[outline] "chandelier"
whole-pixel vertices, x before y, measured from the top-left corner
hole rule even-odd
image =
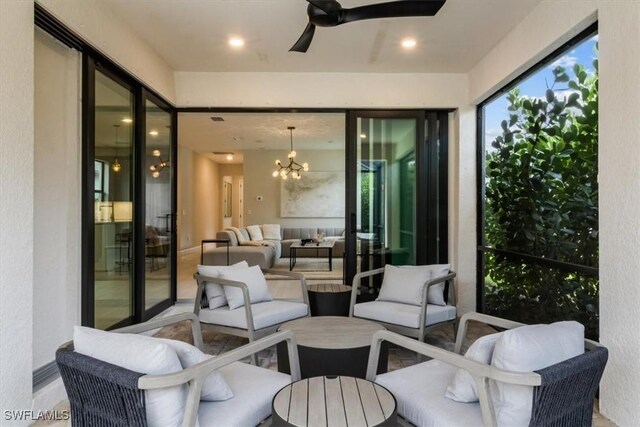
[[[121,165],[118,159],[118,128],[121,127],[117,124],[114,124],[115,132],[115,152],[116,150],[115,160],[113,164],[112,163],[112,168],[115,173],[118,173],[121,169]]]
[[[149,170],[150,168],[151,174],[153,178],[157,178],[161,175],[160,174],[161,171],[169,166],[169,161],[165,160],[162,159],[160,150],[155,149],[152,153],[154,157],[158,157],[159,161],[159,163],[150,165]]]
[[[290,126],[286,128],[290,131],[290,146],[291,150],[288,156],[289,164],[285,167],[280,160],[276,160],[275,163],[280,169],[274,171],[272,175],[274,177],[280,176],[283,180],[287,180],[290,174],[292,179],[301,179],[301,175],[300,172],[303,171],[307,172],[309,169],[308,163],[299,164],[294,160],[297,154],[293,148],[293,131],[295,127]]]

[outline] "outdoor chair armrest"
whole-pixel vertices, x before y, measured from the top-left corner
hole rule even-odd
[[[495,413],[490,396],[489,385],[490,380],[511,384],[530,386],[539,386],[541,382],[541,376],[533,372],[522,373],[503,370],[473,360],[456,353],[445,350],[389,331],[376,331],[373,336],[367,368],[366,380],[375,381],[380,350],[382,341],[387,341],[421,354],[465,370],[472,375],[477,387],[484,425],[490,427],[494,427],[496,423]]]
[[[303,301],[308,307],[310,305],[309,300],[308,291],[306,283],[306,278],[304,274],[299,272],[293,272],[285,271],[270,269],[262,269],[263,273],[267,273],[276,275],[281,276],[294,278],[300,280],[301,289],[302,293]]]
[[[357,273],[354,277],[352,281],[352,289],[351,294],[349,316],[353,318],[353,309],[357,299],[357,295],[361,282],[362,278],[368,277],[383,273],[385,269],[384,267],[380,268],[363,272]]]
[[[273,334],[223,354],[206,360],[182,371],[163,375],[144,375],[138,379],[138,388],[145,390],[158,389],[188,384],[189,388],[184,420],[181,427],[191,427],[195,426],[202,385],[205,378],[215,370],[273,346],[283,341],[287,341],[287,346],[290,364],[292,382],[298,381],[300,377],[300,371],[297,347],[294,333],[290,331],[281,331]]]

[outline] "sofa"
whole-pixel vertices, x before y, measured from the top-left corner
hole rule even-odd
[[[265,239],[261,241],[252,241],[248,244],[241,245],[234,231],[230,229],[219,231],[216,235],[216,239],[229,240],[229,264],[245,261],[251,266],[257,265],[263,268],[270,268],[281,258],[288,258],[292,244],[307,238],[312,238],[318,233],[323,234],[329,240],[335,240],[332,254],[333,258],[342,258],[345,250],[344,228],[330,228],[302,227],[296,228],[280,227],[280,240],[274,239]],[[218,244],[218,247],[206,250],[203,254],[203,265],[227,265],[227,249],[224,244]],[[325,256],[325,252],[306,251],[304,257],[310,257]],[[246,228],[240,228],[240,231],[246,240],[250,240],[250,235]]]

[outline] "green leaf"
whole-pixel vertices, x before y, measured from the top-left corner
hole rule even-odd
[[[551,103],[552,102],[555,100],[555,94],[553,90],[549,89],[547,89],[546,92],[546,98],[547,102]]]

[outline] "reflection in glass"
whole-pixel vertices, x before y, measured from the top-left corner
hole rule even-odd
[[[415,149],[417,127],[415,119],[388,119],[358,118],[357,173],[357,230],[357,252],[359,259],[358,271],[368,271],[389,264],[399,265],[416,264],[415,201],[416,168]],[[363,283],[372,296],[377,292],[379,275],[367,283]]]
[[[147,99],[145,106],[146,110],[146,159],[145,176],[145,240],[145,309],[149,309],[158,304],[170,298],[171,269],[170,254],[172,212],[171,197],[172,178],[171,169],[173,165],[170,155],[171,151],[171,115]]]
[[[94,235],[95,239],[94,268],[95,328],[107,329],[133,315],[132,275],[133,271],[132,260],[133,251],[132,226],[133,211],[132,200],[133,177],[132,158],[133,124],[125,121],[132,117],[133,98],[132,92],[100,72],[96,71],[95,83],[94,188]]]

